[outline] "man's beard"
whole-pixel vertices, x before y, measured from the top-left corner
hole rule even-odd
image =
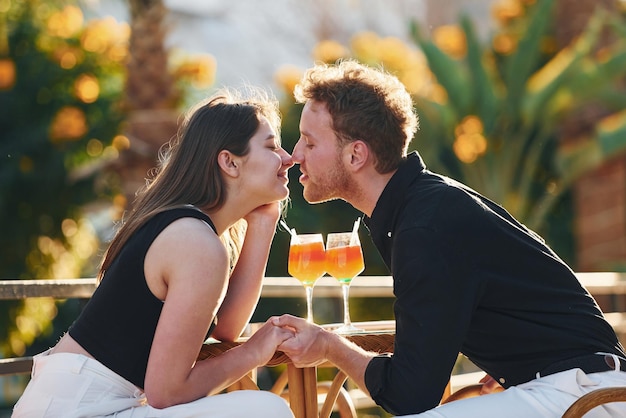
[[[313,204],[339,199],[345,200],[351,192],[353,192],[352,182],[348,174],[341,164],[341,161],[337,161],[333,170],[324,177],[323,182],[312,182],[310,176],[308,184],[304,186],[303,195],[307,202]]]

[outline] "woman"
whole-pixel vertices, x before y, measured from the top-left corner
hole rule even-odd
[[[291,157],[280,145],[280,117],[277,104],[261,91],[246,99],[232,92],[224,91],[197,106],[185,119],[177,136],[163,155],[156,175],[138,195],[134,208],[110,245],[99,272],[100,284],[82,313],[55,347],[35,357],[31,381],[14,409],[13,417],[85,417],[100,416],[133,417],[292,417],[287,404],[279,397],[268,392],[240,391],[223,394],[218,393],[253,369],[266,363],[281,343],[292,336],[292,332],[266,323],[245,343],[217,357],[195,362],[201,346],[208,335],[220,340],[233,340],[239,337],[249,320],[258,301],[270,246],[280,214],[280,202],[289,196],[287,171],[293,164]]]

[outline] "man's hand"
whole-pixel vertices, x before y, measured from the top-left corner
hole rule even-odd
[[[270,318],[272,324],[294,330],[295,336],[284,341],[279,345],[278,349],[284,352],[292,361],[296,367],[309,367],[318,365],[328,360],[349,376],[352,381],[356,383],[363,392],[369,394],[364,379],[365,371],[371,359],[378,354],[374,352],[368,352],[347,339],[324,329],[303,319],[288,315]]]
[[[316,325],[309,323],[304,319],[288,315],[270,318],[270,320],[274,325],[290,329],[295,332],[295,336],[284,341],[277,349],[284,352],[292,361],[296,367],[308,367],[315,366],[324,362],[327,358],[328,348],[327,331]]]
[[[483,384],[480,391],[480,395],[484,395],[487,394],[500,392],[504,390],[504,389],[495,379],[488,375],[485,375],[479,382]]]

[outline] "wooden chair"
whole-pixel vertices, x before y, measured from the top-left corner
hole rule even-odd
[[[567,409],[561,418],[581,418],[592,409],[603,404],[614,402],[626,402],[626,387],[613,387],[609,388],[597,389],[582,396]]]
[[[607,403],[616,402],[626,402],[626,387],[614,387],[610,388],[597,389],[582,396],[569,407],[562,416],[562,418],[581,418],[589,411],[596,407]],[[458,390],[445,398],[441,403],[443,404],[454,401],[471,397],[480,396],[480,391],[482,384],[474,384]]]
[[[483,385],[482,383],[466,386],[450,394],[448,387],[440,404],[445,404],[451,402],[459,400],[473,397],[480,396],[480,391]]]

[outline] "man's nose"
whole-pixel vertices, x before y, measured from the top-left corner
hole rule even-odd
[[[302,140],[298,140],[294,147],[291,155],[292,159],[295,164],[299,164],[301,163],[303,158],[302,149]]]

